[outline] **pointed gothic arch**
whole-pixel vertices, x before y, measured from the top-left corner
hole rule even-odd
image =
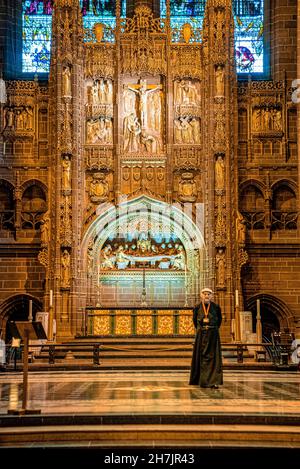
[[[144,226],[144,230],[150,232],[153,227],[158,227],[166,238],[172,238],[180,240],[186,254],[186,270],[181,272],[171,272],[173,281],[187,281],[187,275],[189,279],[188,289],[191,301],[198,295],[200,287],[204,285],[206,273],[206,251],[202,229],[201,208],[195,224],[189,213],[185,212],[180,204],[168,204],[145,195],[142,195],[122,203],[117,207],[111,204],[104,204],[99,207],[97,219],[92,222],[86,232],[82,243],[81,252],[83,279],[87,286],[86,278],[94,279],[91,286],[85,290],[95,289],[95,277],[99,276],[99,270],[101,266],[100,254],[105,241],[118,233],[125,238],[130,234],[133,227]],[[105,275],[110,278],[130,277],[130,272],[120,272],[113,270]],[[170,270],[161,273],[170,275]],[[135,277],[139,274],[135,272]]]
[[[269,338],[271,331],[275,332],[279,330],[283,330],[286,327],[290,329],[292,328],[292,323],[294,320],[294,316],[289,308],[284,301],[272,295],[264,293],[260,293],[249,298],[246,303],[246,309],[252,312],[253,318],[253,323],[255,323],[256,313],[256,303],[259,298],[260,302],[261,312],[261,317],[263,330],[263,334],[267,335]]]
[[[37,298],[29,294],[25,293],[21,293],[9,297],[1,304],[0,309],[0,330],[5,331],[4,335],[7,342],[10,338],[10,332],[8,326],[8,321],[23,321],[27,320],[28,316],[29,308],[29,300],[32,300],[32,304],[33,320],[38,311],[42,311],[42,302]]]

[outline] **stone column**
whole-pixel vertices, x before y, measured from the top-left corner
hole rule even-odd
[[[270,13],[271,15],[271,28],[272,34],[270,35],[272,56],[272,65],[273,79],[277,81],[284,79],[284,70],[286,73],[286,77],[289,83],[294,79],[296,70],[296,46],[297,10],[299,15],[299,0],[297,6],[295,1],[291,0],[278,0],[269,4],[274,5]]]
[[[299,142],[300,130],[300,0],[298,0],[297,3],[297,75],[296,77],[298,86],[296,95],[297,109],[297,134],[298,138],[297,140],[298,158],[298,210],[300,213],[300,146]],[[300,216],[298,219],[298,232],[300,237]]]

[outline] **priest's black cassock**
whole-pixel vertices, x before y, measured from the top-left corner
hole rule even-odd
[[[223,384],[222,360],[220,339],[219,332],[219,327],[221,326],[222,318],[221,309],[219,305],[211,301],[210,304],[201,303],[194,308],[193,315],[193,322],[196,329],[196,335],[192,359],[190,379],[189,385],[198,385],[202,387],[211,387]],[[207,321],[205,318],[205,310],[208,310]]]

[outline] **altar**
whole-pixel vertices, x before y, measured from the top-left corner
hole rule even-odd
[[[138,307],[126,308],[119,307],[117,308],[86,308],[86,335],[89,336],[153,336],[181,336],[194,335],[195,332],[192,319],[193,309],[182,307],[178,308],[174,307],[162,308],[164,307],[156,308]]]

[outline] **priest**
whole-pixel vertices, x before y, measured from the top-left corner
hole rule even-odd
[[[201,292],[201,303],[195,306],[193,313],[193,322],[196,329],[196,335],[192,359],[190,378],[189,385],[197,385],[203,388],[217,388],[223,384],[222,359],[220,338],[219,333],[219,329],[221,325],[222,319],[221,309],[219,305],[211,301],[214,292],[209,288],[203,288]]]

